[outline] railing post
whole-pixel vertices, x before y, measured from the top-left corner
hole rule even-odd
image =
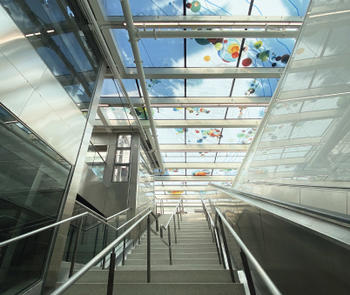
[[[105,248],[107,244],[108,234],[108,229],[106,223],[104,226],[103,241],[103,248]],[[105,267],[105,261],[106,257],[104,257],[102,261],[102,269],[106,268]]]
[[[173,215],[174,230],[174,237],[175,243],[177,243],[177,239],[176,226],[176,222],[175,215]]]
[[[151,279],[151,237],[150,232],[151,230],[150,215],[148,215],[147,220],[147,283],[150,283]]]
[[[168,238],[169,254],[169,261],[170,265],[174,264],[172,262],[172,256],[171,241],[171,236],[170,227],[169,225],[167,229],[168,233]]]
[[[214,224],[213,230],[215,238],[215,242],[218,255],[219,264],[222,264],[222,254],[220,250],[221,249],[222,251],[221,247],[221,243],[220,243],[217,231],[215,226]]]
[[[256,295],[256,293],[253,280],[252,277],[249,265],[247,258],[245,254],[241,248],[240,254],[244,270],[246,276],[249,289],[251,295]]]
[[[231,259],[227,242],[225,234],[224,229],[221,218],[219,215],[218,219],[220,227],[221,233],[221,237],[222,235],[225,250],[228,264],[230,271],[232,282],[235,282],[234,274],[233,270],[232,263]]]
[[[82,222],[83,218],[80,218],[80,220],[78,226],[78,230],[74,244],[73,251],[72,255],[70,268],[69,273],[69,277],[71,277],[72,276],[74,271],[74,267],[76,256],[76,254],[78,246],[79,238],[81,233],[82,227]]]
[[[140,230],[141,232],[140,227],[140,223],[138,226],[138,243],[140,246],[141,243],[141,239],[140,241],[141,235]]]
[[[115,266],[115,262],[116,258],[114,248],[113,249],[110,255],[110,261],[108,277],[107,290],[107,295],[113,295],[114,279]]]
[[[160,231],[160,238],[163,238],[163,227],[161,224]]]
[[[222,245],[220,233],[218,229],[217,222],[218,218],[218,214],[216,212],[215,216],[215,220],[214,223],[218,239],[218,243],[221,256],[222,263],[224,270],[225,268],[225,260],[223,251],[223,247]]]
[[[124,236],[123,241],[123,250],[122,261],[122,265],[125,265],[125,253],[126,243],[126,239]]]
[[[177,217],[178,227],[179,230],[180,228],[180,218],[179,215],[180,214],[179,210],[180,212],[179,208],[179,206],[176,213]]]

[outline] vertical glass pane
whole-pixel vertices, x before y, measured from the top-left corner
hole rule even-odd
[[[118,148],[127,148],[131,146],[131,135],[122,134],[118,136],[118,140],[117,144]]]
[[[116,166],[114,170],[113,177],[113,181],[116,182],[126,182],[128,181],[129,173],[129,166],[124,165],[122,166]]]
[[[71,165],[36,136],[31,130],[22,124],[11,114],[5,109],[0,106],[0,218],[0,241],[4,241],[52,223],[56,221],[66,185]],[[41,278],[50,244],[52,231],[49,230],[1,248],[0,253],[0,294],[17,294]]]
[[[116,163],[121,163],[126,164],[130,162],[130,150],[117,150],[116,155]]]

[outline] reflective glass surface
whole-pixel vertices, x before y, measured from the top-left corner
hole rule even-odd
[[[65,189],[69,173],[71,167],[67,161],[55,152],[26,126],[0,105],[0,135],[1,139],[0,154],[0,241],[4,241],[54,222],[57,220],[58,213]],[[1,248],[0,270],[1,275],[0,294],[17,294],[41,278],[50,244],[52,231],[46,231]]]
[[[18,0],[1,0],[0,3],[4,7],[28,40],[37,51],[39,55],[79,108],[84,110],[88,109],[97,78],[98,69],[100,61],[99,51],[85,22],[78,7],[73,3],[66,1],[46,1],[28,0],[24,1]]]

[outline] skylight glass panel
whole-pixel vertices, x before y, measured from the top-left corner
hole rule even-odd
[[[176,96],[183,97],[184,95],[184,80],[178,79],[147,79],[146,82],[147,88],[150,96],[158,97],[171,96]]]
[[[123,29],[112,29],[112,35],[114,36],[117,48],[119,49],[124,65],[124,66],[129,67],[136,67],[135,63],[134,62],[134,58],[131,46],[129,40],[129,38],[127,30]]]
[[[189,144],[217,144],[219,141],[221,137],[221,128],[207,128],[203,129],[197,128],[188,128],[187,130],[186,139],[186,143]]]
[[[201,96],[224,96],[226,97],[230,95],[230,93],[232,85],[232,79],[187,79],[187,96],[192,96],[196,97]]]
[[[222,134],[222,138],[220,142],[222,144],[250,144],[252,141],[254,137],[256,130],[257,129],[251,128],[224,128]]]
[[[122,93],[117,81],[115,81],[112,79],[104,79],[101,95],[112,95],[124,97],[124,94]],[[129,97],[139,97],[139,93],[137,87],[135,79],[123,79],[122,82],[126,90]],[[117,85],[118,87],[115,86]],[[118,99],[117,97],[116,100]]]
[[[147,16],[158,15],[179,15],[183,14],[183,0],[162,1],[146,0],[139,1],[141,0],[129,0],[130,7],[133,15]],[[123,14],[122,8],[120,2],[115,0],[100,0],[100,3],[104,10],[107,16],[122,16]]]
[[[188,181],[187,180],[186,185],[191,186],[205,186],[209,184],[209,182],[208,181],[204,182],[200,181]]]
[[[327,98],[317,99],[318,98],[313,99],[309,99],[304,102],[302,107],[301,112],[311,111],[324,110],[334,109],[339,108],[341,104],[339,102],[341,101],[340,97],[329,97],[331,98]]]
[[[213,174],[211,175],[216,176],[233,176],[237,175],[237,169],[213,169]]]
[[[286,114],[299,113],[302,106],[303,102],[293,101],[289,101],[285,102],[281,102],[276,104],[273,108],[271,112],[271,115],[282,115]]]
[[[184,144],[185,138],[185,129],[183,128],[157,128],[158,139],[160,144]]]
[[[212,15],[216,16],[237,15],[245,15],[248,13],[249,5],[249,1],[233,0],[217,0],[213,1],[205,0],[186,0],[186,15]]]
[[[185,176],[185,169],[166,169],[165,174],[166,175],[182,176]]]
[[[140,95],[136,84],[136,80],[134,79],[123,79],[122,82],[126,90],[129,97],[140,97]],[[120,89],[120,94],[123,98],[124,96],[124,94],[123,94]]]
[[[216,158],[216,162],[226,162],[241,163],[243,160],[246,154],[247,153],[242,153],[236,152],[238,153],[232,152],[218,152]]]
[[[254,38],[250,38],[245,40],[244,49],[241,56],[240,65],[242,67],[285,67],[289,59],[295,44],[295,39],[287,38],[268,38],[260,39]]]
[[[295,124],[293,131],[290,137],[291,138],[315,137],[317,137],[322,136],[333,120],[334,119],[322,119],[320,120],[304,121],[300,121]]]
[[[274,141],[279,140],[288,139],[293,128],[293,124],[291,123],[286,123],[282,124],[270,124],[266,126],[264,132],[262,136],[261,141]]]
[[[186,110],[186,118],[189,119],[224,119],[225,117],[226,112],[227,108],[223,107],[224,108],[199,107],[187,107]]]
[[[187,169],[186,174],[188,176],[210,176],[212,171],[211,169]]]
[[[168,120],[175,119],[179,119],[183,120],[185,115],[184,114],[184,108],[153,108],[153,118],[156,119]]]
[[[157,39],[145,38],[138,41],[140,52],[144,67],[184,67],[184,39],[180,38],[163,38]]]
[[[174,153],[169,152],[165,153],[161,153],[163,161],[166,162],[185,162],[185,154],[184,152]]]
[[[184,186],[185,184],[185,182],[183,181],[163,181],[163,184],[161,185],[166,186]]]
[[[255,0],[252,12],[252,15],[271,16],[304,16],[307,10],[309,4],[309,0],[287,0],[289,1],[281,0],[268,0],[270,1],[262,0]]]
[[[186,155],[186,161],[189,162],[193,163],[204,162],[211,162],[213,163],[215,159],[216,153],[202,152],[187,152]]]
[[[117,92],[117,90],[114,81],[111,79],[104,79],[102,88],[101,93],[101,95],[107,95],[114,94],[114,96]]]
[[[265,97],[268,96],[272,96],[277,86],[278,80],[279,79],[271,78],[269,79],[236,79],[234,85],[232,96],[261,96]]]
[[[130,119],[128,120],[133,120],[133,117],[130,112],[130,109],[125,107],[101,107],[102,112],[104,113],[109,120],[125,120]]]
[[[264,107],[247,107],[243,106],[241,107],[233,107],[229,108],[227,114],[226,118],[229,119],[240,119],[253,118],[260,119],[258,118],[263,118],[265,113],[266,108]]]
[[[192,39],[187,39],[187,67],[236,67],[238,61],[241,44],[242,40],[234,38],[196,38]]]

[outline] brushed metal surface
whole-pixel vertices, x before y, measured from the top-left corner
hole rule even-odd
[[[349,249],[343,247],[308,230],[256,207],[250,205],[242,201],[229,199],[225,200],[217,200],[216,203],[247,246],[283,294],[288,295],[301,294],[316,295],[326,295],[330,294],[347,295],[350,287],[349,279],[350,275],[349,265],[350,261]],[[240,255],[236,245],[231,239],[230,246],[236,265],[240,266]],[[258,284],[259,294],[265,294],[263,286],[252,269],[253,276]]]

